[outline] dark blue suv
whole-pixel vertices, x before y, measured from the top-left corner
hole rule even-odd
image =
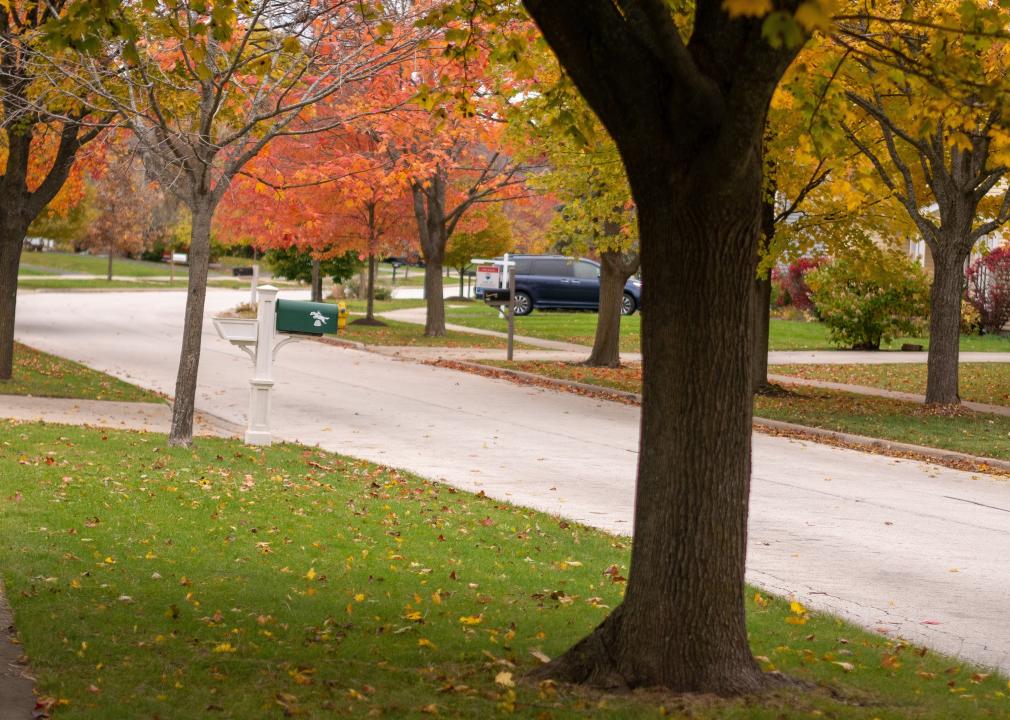
[[[600,265],[592,260],[567,258],[563,256],[531,255],[510,255],[510,260],[515,260],[515,315],[527,315],[535,309],[583,309],[598,310],[600,286]],[[631,315],[641,307],[641,282],[633,277],[625,285],[621,311],[623,315]],[[478,289],[478,297],[484,294]]]

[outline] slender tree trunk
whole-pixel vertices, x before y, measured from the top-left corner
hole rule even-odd
[[[442,256],[445,246],[445,240],[440,241],[441,250],[435,247],[425,254],[425,272],[424,285],[426,305],[426,313],[425,336],[432,337],[441,337],[446,334],[445,323],[445,307],[443,290],[442,265]]]
[[[753,317],[752,324],[753,359],[752,368],[752,384],[754,392],[762,392],[768,388],[768,364],[771,300],[771,268],[756,276],[753,283],[751,297]],[[774,187],[767,191],[762,201],[761,214],[761,237],[758,247],[756,262],[760,263],[768,251],[775,233]]]
[[[458,268],[459,276],[459,296],[461,299],[465,297],[464,282],[464,274],[465,266]]]
[[[445,252],[448,240],[445,212],[445,180],[440,171],[436,171],[425,186],[415,183],[412,187],[413,208],[418,227],[420,243],[425,264],[424,297],[426,304],[426,312],[425,337],[443,337],[446,333],[442,272]]]
[[[593,347],[589,357],[585,362],[587,366],[616,368],[620,366],[620,338],[621,312],[625,285],[628,279],[638,268],[638,257],[636,252],[631,261],[626,261],[622,252],[608,250],[600,253],[601,265],[600,288],[598,315]]]
[[[708,184],[671,178],[635,184],[643,262],[642,348],[644,367],[642,419],[631,570],[624,602],[589,636],[537,674],[565,680],[614,687],[663,686],[672,690],[732,694],[756,691],[770,682],[752,657],[747,638],[743,595],[750,474],[752,352],[750,298],[755,269],[760,180],[751,173],[719,193],[721,170],[711,170]],[[685,189],[664,195],[663,187]]]
[[[752,285],[753,321],[752,331],[754,348],[752,366],[752,379],[753,391],[759,393],[769,388],[768,377],[768,363],[770,324],[770,311],[772,284],[771,279],[771,269],[762,272],[760,276],[756,277]]]
[[[113,265],[114,245],[114,241],[110,240],[108,247],[107,277],[107,281],[111,282],[113,278]]]
[[[183,337],[176,385],[169,445],[189,447],[192,442],[198,371],[199,367],[210,251],[210,233],[214,207],[207,199],[202,199],[192,209],[191,238],[188,259],[189,266],[187,300],[184,319]]]
[[[934,274],[930,297],[930,332],[927,371],[926,403],[931,404],[950,405],[959,403],[959,365],[960,309],[964,286],[964,254],[951,247],[954,243],[946,243],[942,251],[933,248]]]
[[[311,277],[310,281],[311,287],[311,301],[316,302],[322,302],[322,280],[319,259],[313,258],[311,262]]]
[[[4,223],[0,228],[0,382],[12,379],[13,363],[14,330],[15,326],[18,273],[24,238],[25,229],[18,225]]]
[[[374,322],[374,302],[375,296],[376,268],[376,258],[374,253],[368,255],[368,284],[367,293],[366,316],[366,321],[370,322]]]

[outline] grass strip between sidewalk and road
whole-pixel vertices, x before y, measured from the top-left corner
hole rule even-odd
[[[759,396],[755,398],[754,416],[818,428],[1003,460],[1010,460],[1010,417],[975,412],[968,410],[938,411],[918,404],[885,398],[859,395],[832,390],[794,386],[781,396]],[[579,364],[544,361],[519,361],[515,362],[482,360],[479,364],[493,368],[512,369],[554,379],[571,381],[634,393],[641,393],[641,365],[628,364],[616,369],[587,367]]]
[[[771,365],[770,372],[777,375],[787,375],[802,378],[866,386],[924,395],[926,388],[926,366],[921,364],[843,365],[831,364],[815,365]],[[961,399],[994,405],[1010,405],[1010,363],[960,363],[959,368],[959,388]]]
[[[746,598],[751,647],[765,671],[777,670],[818,685],[755,698],[670,697],[654,691],[612,696],[520,679],[544,658],[556,656],[591,629],[622,599],[629,557],[628,540],[375,465],[292,444],[256,450],[228,440],[202,439],[191,449],[169,449],[161,435],[49,425],[0,423],[0,498],[0,567],[42,705],[56,718],[84,719],[225,717],[420,717],[626,718],[659,717],[782,720],[816,717],[892,720],[1007,717],[1010,707],[1006,678],[850,625],[748,588]]]
[[[0,382],[0,395],[28,395],[32,396],[114,401],[163,403],[164,399],[159,395],[72,361],[34,349],[19,343],[14,343],[14,365],[11,381]]]

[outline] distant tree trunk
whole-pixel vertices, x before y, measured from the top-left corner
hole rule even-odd
[[[0,382],[12,379],[13,365],[13,350],[19,265],[27,226],[9,219],[0,226]]]
[[[183,335],[173,408],[172,422],[169,437],[169,445],[187,447],[192,444],[194,412],[200,356],[210,251],[210,236],[214,205],[206,198],[201,198],[191,207],[192,221],[190,244],[188,259],[189,266],[187,300],[184,318]]]
[[[372,252],[368,257],[368,282],[366,312],[366,321],[371,322],[375,322],[374,313],[375,288],[377,264],[375,255]]]
[[[768,364],[771,292],[771,270],[769,267],[754,278],[751,297],[753,317],[752,323],[753,351],[752,380],[753,392],[760,393],[768,388]],[[761,230],[762,234],[757,255],[757,263],[761,262],[768,251],[775,233],[775,219],[774,194],[767,191],[762,203],[761,214]]]
[[[110,239],[108,247],[107,279],[108,282],[111,282],[113,278],[113,267],[114,245],[114,240]]]
[[[964,289],[964,263],[968,254],[958,251],[954,243],[945,243],[943,248],[938,244],[933,250],[934,276],[930,294],[930,321],[926,397],[927,404],[951,405],[960,403],[959,387],[960,304]]]
[[[322,280],[320,268],[320,260],[314,257],[311,262],[311,301],[316,302],[322,302]]]
[[[464,272],[466,266],[461,266],[463,267],[458,268],[459,276],[459,298],[465,298],[464,281]]]
[[[425,337],[440,337],[446,335],[442,271],[448,236],[445,213],[446,181],[441,171],[436,171],[428,180],[427,187],[417,182],[412,185],[413,208],[418,226],[420,243],[425,264],[424,295],[426,302],[426,312]]]
[[[626,255],[618,251],[605,250],[600,253],[601,265],[600,290],[598,316],[593,348],[585,364],[594,367],[608,367],[615,368],[620,366],[620,336],[621,314],[625,286],[628,280],[639,268],[639,254],[635,252]]]

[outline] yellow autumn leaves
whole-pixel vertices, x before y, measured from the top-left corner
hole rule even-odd
[[[798,7],[793,17],[800,26],[809,33],[816,30],[825,31],[831,28],[832,18],[837,3],[833,0],[809,0]],[[723,0],[722,7],[731,17],[764,17],[771,14],[774,9],[773,0]]]

